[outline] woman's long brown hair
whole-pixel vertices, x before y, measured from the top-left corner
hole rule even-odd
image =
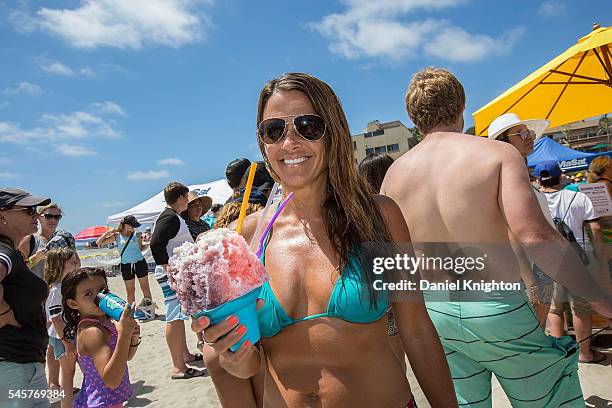
[[[351,252],[368,242],[388,243],[391,239],[382,214],[375,202],[368,185],[356,170],[352,140],[348,124],[339,99],[328,84],[310,75],[303,73],[288,73],[266,83],[260,93],[257,114],[257,127],[262,120],[267,102],[274,92],[294,90],[300,91],[307,95],[316,113],[322,117],[326,125],[324,140],[326,150],[327,172],[327,187],[322,210],[327,236],[340,258],[341,272],[351,261]],[[377,279],[371,270],[362,268],[362,273],[370,295],[371,306],[376,304],[376,293],[373,288],[373,281]],[[270,166],[263,142],[258,138],[259,147],[269,172],[276,181],[282,182]]]

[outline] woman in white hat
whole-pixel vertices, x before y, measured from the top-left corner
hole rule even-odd
[[[209,230],[210,226],[206,222],[201,219],[204,214],[206,214],[212,205],[212,199],[206,195],[199,196],[196,191],[190,191],[188,194],[188,208],[180,214],[185,221],[192,237],[194,241],[201,234]]]
[[[506,113],[495,119],[488,128],[489,139],[505,142],[513,145],[526,161],[528,155],[533,152],[535,140],[541,137],[544,130],[550,125],[550,121],[543,119],[536,119],[522,120],[514,113]],[[553,280],[542,272],[536,265],[529,262],[519,245],[514,247],[521,264],[521,276],[527,288],[527,294],[536,311],[537,316],[541,326],[545,328],[553,290]],[[549,222],[554,226],[548,207],[547,201],[543,194],[533,188],[543,213]]]

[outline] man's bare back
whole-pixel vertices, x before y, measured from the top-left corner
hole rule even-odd
[[[500,207],[500,180],[504,158],[514,159],[514,165],[521,160],[520,156],[506,145],[473,136],[449,132],[429,134],[421,143],[398,159],[388,171],[381,192],[395,199],[401,209],[409,227],[412,239],[416,242],[468,242],[491,243],[508,242],[508,223]],[[528,176],[523,168],[522,190],[530,190]],[[533,201],[533,207],[537,207],[536,197],[531,193]]]
[[[608,295],[604,295],[596,283],[586,275],[579,273],[584,267],[565,239],[548,223],[542,213],[528,178],[523,159],[515,149],[507,144],[453,132],[431,132],[421,143],[398,159],[388,171],[381,188],[381,193],[393,198],[401,209],[409,229],[413,243],[443,242],[488,244],[495,243],[510,243],[510,235],[514,236],[516,241],[524,245],[528,256],[547,274],[563,286],[571,289],[585,299],[598,300],[591,305],[600,313],[606,316],[612,316],[612,305]],[[518,278],[517,260],[510,245],[496,246],[497,252],[488,264],[497,277]],[[604,297],[609,299],[604,304],[600,302]]]

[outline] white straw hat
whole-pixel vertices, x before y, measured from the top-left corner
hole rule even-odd
[[[541,137],[543,132],[549,127],[551,122],[545,119],[538,119],[522,120],[514,113],[507,113],[498,117],[489,125],[488,132],[488,138],[492,139],[496,139],[505,131],[515,126],[523,124],[529,129],[535,132],[537,140]]]

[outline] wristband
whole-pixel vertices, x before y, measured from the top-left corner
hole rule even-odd
[[[8,313],[12,310],[10,306],[10,304],[8,308],[5,312],[1,313],[0,312],[0,316],[6,315]]]
[[[33,261],[34,256],[30,256],[32,257],[29,257],[27,261],[27,265],[30,267],[33,267],[35,265]]]
[[[130,344],[130,347],[138,347],[141,343],[141,338],[139,338],[137,343],[134,345]]]

